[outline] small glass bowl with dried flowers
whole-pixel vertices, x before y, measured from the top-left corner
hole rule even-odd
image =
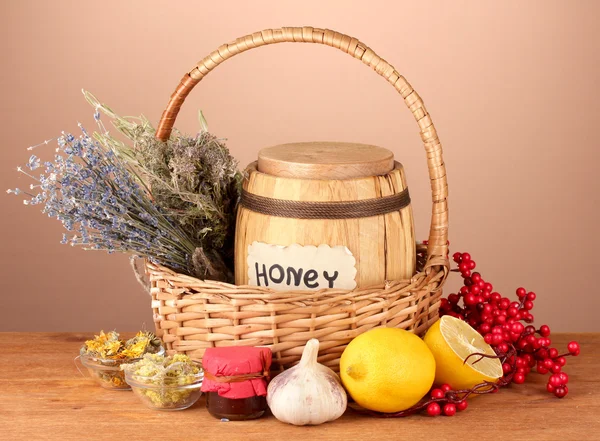
[[[180,354],[166,357],[158,354],[147,354],[142,359],[135,362],[121,365],[121,368],[125,374],[125,379],[135,393],[147,407],[156,410],[182,410],[194,405],[201,395],[201,388],[204,376],[203,370],[200,363],[194,361],[186,355]]]
[[[120,368],[123,363],[128,363],[138,360],[145,354],[165,354],[160,339],[150,332],[141,331],[134,337],[126,341],[122,340],[117,332],[113,331],[106,333],[102,331],[94,339],[86,341],[80,351],[79,359],[94,380],[104,388],[114,390],[130,390],[131,388],[125,380],[124,372]]]

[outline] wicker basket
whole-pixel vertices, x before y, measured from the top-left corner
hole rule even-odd
[[[427,244],[418,246],[417,273],[409,280],[398,280],[371,287],[361,287],[351,291],[332,289],[309,292],[282,292],[254,286],[239,286],[213,281],[203,281],[148,262],[146,266],[151,285],[152,305],[157,333],[165,342],[168,354],[185,353],[199,360],[207,347],[249,345],[270,347],[273,352],[273,370],[286,369],[299,361],[305,343],[311,338],[318,338],[320,342],[319,362],[338,370],[340,357],[345,347],[353,338],[370,329],[381,326],[398,327],[421,335],[437,319],[441,289],[449,270],[447,241],[448,235],[447,183],[441,145],[431,119],[420,97],[403,77],[387,62],[358,40],[337,32],[309,27],[292,27],[258,32],[241,38],[220,47],[198,63],[182,80],[173,94],[159,124],[156,137],[163,140],[168,139],[180,107],[193,87],[216,66],[234,55],[255,47],[282,42],[318,43],[338,48],[367,64],[394,86],[401,95],[418,123],[427,156],[433,203],[430,235]]]

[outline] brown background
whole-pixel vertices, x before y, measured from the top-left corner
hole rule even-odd
[[[450,190],[450,250],[470,251],[483,274],[500,292],[512,295],[520,284],[538,293],[536,319],[562,331],[600,331],[598,290],[599,236],[597,127],[600,121],[600,32],[597,25],[600,1],[419,2],[415,1],[223,1],[219,2],[95,1],[3,1],[0,12],[2,160],[0,164],[0,190],[30,183],[15,171],[29,157],[26,147],[57,135],[62,130],[77,130],[77,120],[93,128],[92,111],[79,92],[83,86],[123,115],[144,114],[156,123],[173,88],[193,63],[226,41],[268,27],[309,25],[327,27],[358,37],[395,65],[426,101],[445,148]],[[285,142],[319,140],[371,143],[392,149],[407,170],[419,238],[426,238],[430,205],[425,160],[414,121],[392,88],[366,66],[330,47],[286,44],[263,48],[236,57],[217,69],[191,95],[176,126],[187,132],[197,131],[196,110],[203,109],[212,132],[229,139],[228,144],[243,166],[255,158],[259,147]],[[0,195],[0,269],[2,318],[0,330],[64,331],[131,330],[153,326],[148,296],[136,284],[125,257],[75,250],[59,244],[63,227],[15,198]],[[457,275],[448,286],[457,287]]]

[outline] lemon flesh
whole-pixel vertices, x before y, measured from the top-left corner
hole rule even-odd
[[[367,409],[387,413],[396,412],[410,408],[426,395],[432,386],[435,374],[435,360],[427,346],[419,337],[407,331],[395,328],[377,328],[360,335],[352,341],[343,352],[340,363],[340,376],[347,391],[359,405]]]
[[[454,390],[469,389],[476,385],[486,381],[493,382],[497,381],[503,374],[501,362],[496,358],[484,358],[478,361],[482,357],[476,356],[468,357],[474,353],[480,353],[495,356],[495,352],[490,345],[486,343],[481,335],[467,323],[451,316],[444,316],[430,327],[423,340],[432,352],[436,362],[435,384],[449,384]]]

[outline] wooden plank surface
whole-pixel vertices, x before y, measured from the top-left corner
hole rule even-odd
[[[430,440],[583,440],[600,440],[600,334],[566,334],[554,336],[553,341],[561,347],[571,340],[578,340],[582,347],[582,356],[568,359],[567,371],[570,377],[568,397],[560,400],[545,392],[545,376],[532,374],[532,381],[520,386],[514,385],[497,393],[470,400],[468,409],[454,417],[428,417],[419,415],[400,419],[379,419],[360,415],[350,410],[338,421],[314,427],[296,427],[281,423],[271,416],[249,422],[221,422],[207,414],[203,397],[192,409],[176,412],[159,412],[146,409],[132,393],[104,390],[78,372],[73,361],[82,343],[91,334],[69,333],[0,333],[0,440],[167,440],[172,439],[227,440],[357,440],[396,439],[409,441]]]

